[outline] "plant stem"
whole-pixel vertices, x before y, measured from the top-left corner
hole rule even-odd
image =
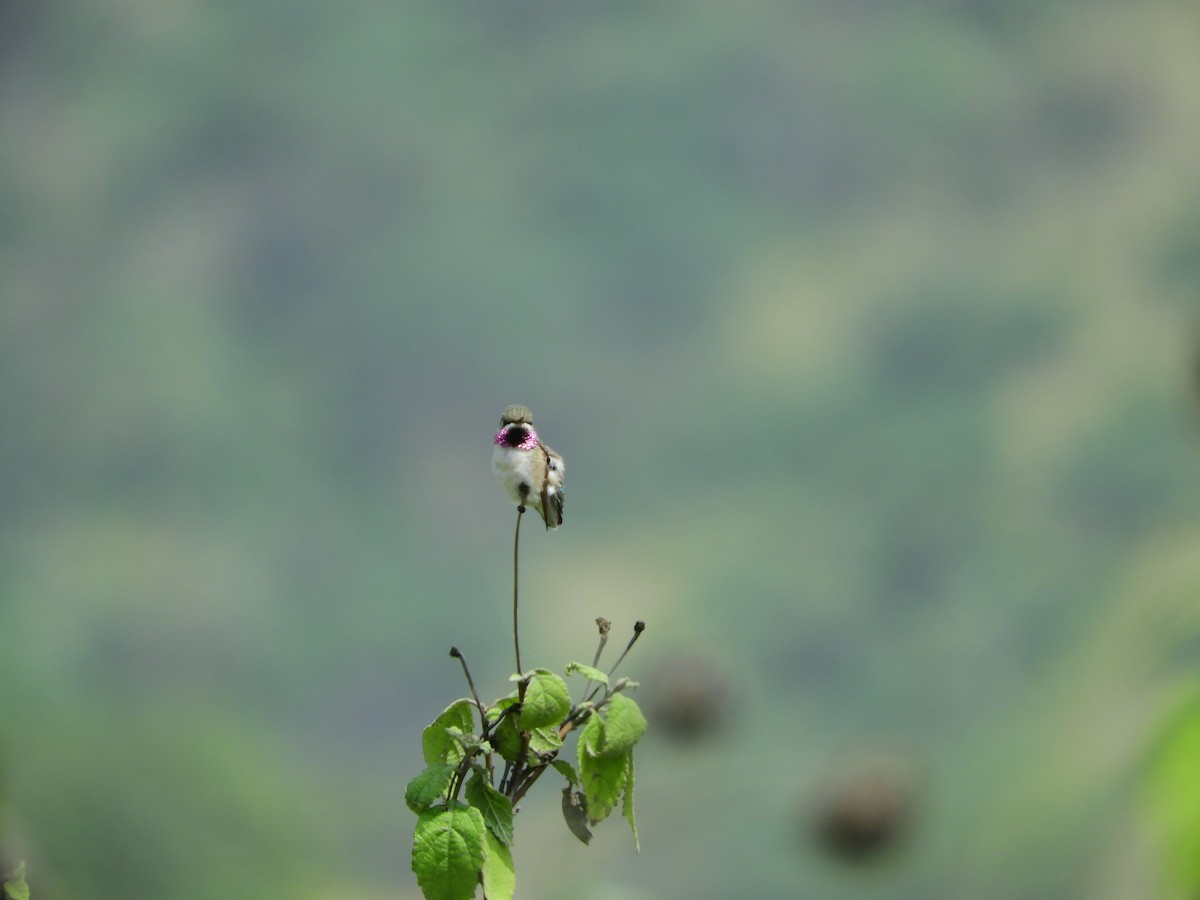
[[[459,660],[473,698],[481,715],[481,726],[483,735],[486,739],[488,726],[487,717],[487,708],[482,702],[477,692],[466,662],[465,657],[457,647],[452,646],[450,652],[451,656]]]
[[[523,781],[518,786],[515,781],[510,785],[512,789],[510,799],[513,805],[520,801],[532,786],[545,771],[552,767],[548,763],[537,767],[526,773]],[[568,719],[560,728],[558,734],[559,739],[563,740],[569,733],[577,727],[575,721]]]
[[[466,754],[460,762],[452,778],[453,791],[449,794],[451,801],[457,801],[459,793],[465,781],[466,775],[470,768],[471,764],[473,758],[471,754]]]
[[[599,661],[606,644],[611,627],[611,623],[606,619],[602,617],[597,617],[596,622],[600,637],[598,646],[594,655],[593,666],[595,668],[599,666]]]
[[[519,540],[521,521],[526,508],[522,505],[518,505],[518,509],[514,539],[513,562],[513,630],[516,670],[518,674],[523,673],[519,640],[518,613],[518,603],[519,597],[518,580]],[[521,694],[523,700],[523,690]]]
[[[611,626],[609,620],[599,616],[596,620],[599,632],[599,643],[595,652],[592,667],[598,668],[600,659],[606,644]],[[593,680],[589,678],[585,683],[581,696],[586,698],[593,685]]]
[[[610,677],[617,669],[641,634],[645,627],[644,621],[638,620],[634,626],[634,633],[618,658],[611,668],[608,673]],[[584,702],[590,701],[600,689],[600,684],[586,697]]]

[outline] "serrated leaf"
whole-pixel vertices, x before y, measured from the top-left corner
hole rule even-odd
[[[30,900],[30,891],[25,879],[25,862],[19,862],[13,871],[1,885],[0,896],[5,896],[11,900]]]
[[[629,754],[615,757],[591,754],[581,736],[578,751],[578,773],[587,801],[589,820],[594,823],[603,820],[612,812],[625,789]]]
[[[450,737],[457,742],[466,755],[471,755],[488,752],[492,749],[490,744],[473,733],[465,732],[456,726],[447,726],[445,730]]]
[[[634,811],[634,763],[631,749],[628,755],[626,785],[622,800],[622,815],[628,821],[631,828],[635,844],[635,852],[640,853],[640,845]]]
[[[540,763],[541,757],[547,754],[555,753],[561,749],[563,745],[562,739],[558,737],[558,729],[553,727],[533,729],[529,735],[529,749],[532,756]]]
[[[426,900],[473,900],[479,871],[484,864],[486,827],[481,812],[457,801],[452,807],[427,810],[420,814],[414,833],[412,867]]]
[[[428,766],[438,762],[456,763],[461,760],[464,754],[461,744],[456,740],[448,729],[455,728],[462,734],[470,734],[473,729],[473,701],[461,698],[446,708],[422,733],[422,749],[425,762]]]
[[[569,784],[573,786],[578,785],[579,781],[578,777],[573,766],[564,760],[556,759],[550,764],[568,780]]]
[[[504,710],[512,706],[518,702],[517,694],[514,693],[499,699],[489,708],[487,713],[489,721],[495,721]]]
[[[405,792],[405,801],[412,811],[419,814],[426,810],[444,795],[456,769],[456,765],[438,762],[429,766],[408,783]]]
[[[578,750],[580,754],[585,752],[591,755],[599,755],[604,741],[604,721],[598,714],[593,714],[586,721],[580,733],[578,744]]]
[[[465,698],[460,698],[452,703],[435,718],[434,723],[458,728],[465,733],[473,732],[473,713],[476,707],[472,700]]]
[[[581,792],[573,790],[569,786],[563,788],[562,801],[562,810],[565,821],[570,831],[585,845],[591,842],[592,834],[588,826],[587,803],[585,796]]]
[[[560,723],[570,710],[569,693],[565,682],[562,678],[546,669],[535,669],[526,687],[522,707],[518,715],[518,723],[520,730],[527,731]]]
[[[515,872],[510,849],[489,830],[485,830],[485,858],[482,870],[483,889],[486,900],[512,900],[515,889]]]
[[[490,784],[483,770],[477,768],[466,786],[465,795],[468,802],[480,811],[489,830],[506,846],[511,844],[513,835],[513,813],[511,800]]]
[[[604,724],[602,740],[593,744],[593,752],[606,757],[622,756],[628,753],[644,733],[647,725],[645,718],[636,702],[623,694],[614,694],[606,705],[604,713]]]
[[[566,667],[565,672],[567,676],[578,673],[582,675],[589,680],[596,681],[606,686],[608,685],[608,678],[607,674],[591,666],[576,662],[571,662]]]

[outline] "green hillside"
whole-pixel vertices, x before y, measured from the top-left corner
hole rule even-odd
[[[653,714],[637,774],[642,853],[615,827],[584,849],[562,826],[555,790],[525,799],[516,851],[519,898],[1175,898],[1196,887],[1188,821],[1187,711],[1200,674],[1195,292],[1200,276],[1200,14],[1191,3],[765,2],[333,4],[51,1],[0,8],[0,697],[0,868],[23,858],[34,898],[416,898],[403,785],[420,768],[420,728],[463,689],[448,647],[461,646],[485,695],[508,691],[512,508],[489,472],[490,440],[505,404],[523,402],[569,465],[565,527],[523,538],[523,653],[541,666],[591,657],[595,616],[649,625],[628,665],[650,710],[680,659],[710,665],[727,698],[723,729],[695,744],[674,743]],[[875,865],[837,862],[812,837],[821,795],[861,758],[898,758],[914,773],[908,830]]]

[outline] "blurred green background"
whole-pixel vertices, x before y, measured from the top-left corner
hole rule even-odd
[[[616,644],[639,618],[649,624],[627,667],[652,718],[637,772],[642,855],[618,821],[583,848],[561,824],[557,790],[533,791],[518,820],[516,863],[520,898],[1178,898],[1200,887],[1200,541],[1193,364],[1200,239],[1200,15],[1191,1],[1031,3],[996,0],[378,3],[263,0],[49,0],[0,8],[0,860],[26,859],[34,898],[415,898],[403,784],[420,769],[419,729],[465,688],[448,646],[462,647],[485,696],[508,691],[511,507],[490,474],[491,437],[506,403],[525,403],[568,464],[566,526],[551,535],[530,527],[523,542],[523,653],[533,665],[591,659],[596,615],[612,618]],[[863,864],[837,860],[820,839],[823,796],[878,757],[906,772],[894,846]],[[721,711],[708,729],[666,728],[674,702],[698,683]]]

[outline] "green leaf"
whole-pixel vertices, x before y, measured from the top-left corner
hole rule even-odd
[[[603,820],[613,811],[627,784],[627,771],[630,753],[615,757],[594,754],[588,750],[587,726],[584,733],[581,737],[578,749],[579,776],[587,801],[589,820],[594,823]]]
[[[489,829],[485,834],[485,858],[482,870],[483,889],[486,900],[512,900],[515,888],[515,871],[510,849],[503,843]]]
[[[489,742],[472,733],[464,732],[456,726],[447,726],[445,730],[450,737],[457,742],[465,754],[469,755],[490,752],[492,748]]]
[[[435,718],[434,724],[458,727],[463,733],[471,733],[473,729],[473,713],[476,707],[472,700],[465,698],[460,698],[452,703]]]
[[[490,734],[490,742],[497,753],[508,762],[515,762],[521,754],[522,742],[516,720],[515,714],[508,714],[492,730]],[[488,712],[488,720],[495,721],[503,711],[517,702],[517,698],[513,696],[499,700]]]
[[[496,720],[500,713],[519,702],[516,692],[499,699],[489,708],[487,714],[490,721]]]
[[[605,726],[602,716],[593,713],[586,721],[581,731],[578,743],[578,751],[580,755],[586,751],[589,755],[599,756],[604,742],[604,732]]]
[[[513,835],[513,813],[511,800],[491,785],[484,770],[477,767],[466,787],[465,796],[469,803],[480,811],[489,830],[506,846],[511,844]]]
[[[518,723],[519,727],[522,731],[530,731],[536,728],[559,724],[566,716],[570,710],[569,693],[565,682],[561,677],[546,669],[539,668],[534,670],[526,688]]]
[[[422,733],[422,747],[424,759],[427,765],[442,762],[456,763],[461,760],[464,754],[461,744],[448,729],[455,728],[462,734],[469,734],[473,731],[472,700],[461,699],[456,701],[444,710]]]
[[[531,754],[536,760],[535,764],[541,764],[541,757],[546,754],[555,753],[561,749],[563,745],[562,739],[558,737],[558,729],[554,727],[532,729],[529,735],[529,749]]]
[[[497,753],[508,762],[514,762],[520,757],[522,746],[522,740],[516,722],[516,716],[508,716],[494,729],[491,735],[491,741]]]
[[[6,896],[11,900],[30,900],[30,891],[25,879],[25,862],[19,862],[12,873],[3,883],[0,896]]]
[[[567,779],[570,785],[574,786],[578,785],[579,780],[574,768],[566,761],[556,759],[550,764],[556,769]]]
[[[1191,699],[1169,719],[1150,757],[1146,778],[1148,810],[1161,836],[1162,853],[1168,878],[1179,891],[1179,895],[1197,896],[1200,886],[1200,856],[1196,852],[1200,836],[1200,781],[1196,776],[1196,761],[1200,756],[1200,695]]]
[[[635,852],[640,853],[640,846],[634,812],[634,763],[631,749],[628,755],[627,774],[627,780],[622,802],[622,815],[630,824],[635,844]]]
[[[426,900],[473,900],[479,872],[484,863],[486,829],[481,812],[457,801],[452,807],[430,809],[420,814],[414,833],[412,867]]]
[[[586,798],[581,792],[573,790],[568,786],[563,788],[562,799],[562,810],[565,821],[570,831],[585,845],[591,842],[592,834],[588,826],[587,803]]]
[[[445,794],[456,768],[454,764],[438,762],[429,766],[407,784],[404,800],[412,811],[419,814],[426,810]]]
[[[599,682],[607,687],[608,683],[608,676],[603,672],[591,666],[576,662],[571,662],[566,667],[565,672],[567,676],[578,673],[586,677],[587,679]]]
[[[622,756],[628,753],[644,733],[647,725],[646,720],[636,702],[623,694],[614,694],[606,705],[604,715],[603,739],[598,746],[594,747],[593,752],[603,756]]]

